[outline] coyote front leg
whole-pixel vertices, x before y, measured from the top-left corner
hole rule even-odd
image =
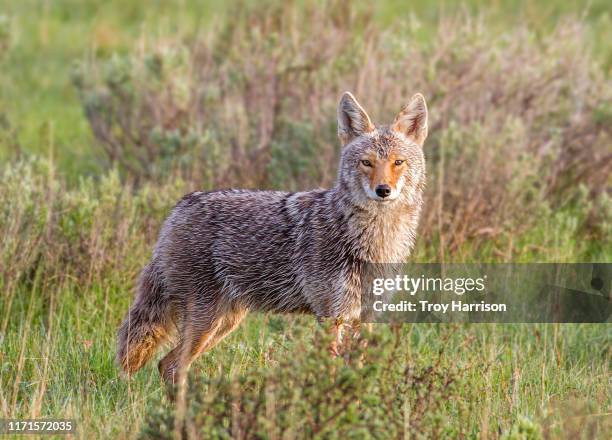
[[[333,338],[330,344],[329,349],[330,354],[334,357],[338,357],[341,353],[342,343],[343,342],[342,337],[343,330],[344,323],[343,325],[342,319],[338,318],[334,320],[334,321],[331,327],[332,335],[333,333]]]
[[[372,333],[372,323],[363,323],[359,320],[353,320],[349,323],[340,319],[335,319],[331,329],[333,337],[329,347],[329,353],[334,357],[342,356],[348,362],[350,359],[350,351],[355,341],[359,342],[359,346],[366,350],[367,346],[367,339],[361,337],[361,330],[363,326],[366,330],[366,333]],[[364,353],[362,353],[358,362],[363,363]]]
[[[348,352],[351,346],[353,340],[358,339],[360,334],[360,328],[361,324],[359,320],[355,320],[348,322],[340,318],[335,319],[331,328],[333,337],[328,350],[333,357],[342,356],[346,359],[348,359]]]

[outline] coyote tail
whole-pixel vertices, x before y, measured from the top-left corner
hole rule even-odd
[[[163,298],[164,285],[152,262],[143,269],[139,280],[136,299],[130,308],[118,332],[118,346],[116,360],[120,367],[128,376],[139,370],[154,354],[159,345],[168,338],[168,333],[172,320],[170,306]]]

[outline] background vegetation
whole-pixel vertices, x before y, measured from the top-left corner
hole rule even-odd
[[[115,331],[129,303],[136,275],[148,257],[160,224],[178,198],[188,190],[233,186],[294,189],[333,185],[339,149],[335,136],[335,103],[343,89],[353,91],[377,122],[387,122],[413,93],[420,90],[428,98],[431,120],[426,150],[429,175],[427,201],[414,261],[610,262],[612,258],[612,140],[610,10],[606,3],[522,2],[444,4],[386,1],[377,3],[309,2],[230,3],[220,6],[211,2],[103,2],[51,1],[0,2],[0,350],[0,417],[75,417],[81,437],[171,437],[179,430],[201,437],[401,437],[408,432],[417,437],[610,437],[610,325],[415,325],[402,328],[377,327],[367,348],[355,347],[355,358],[346,363],[330,359],[325,352],[325,332],[308,318],[251,316],[234,335],[194,365],[186,423],[175,425],[176,413],[164,402],[154,363],[130,381],[120,379],[113,364]]]

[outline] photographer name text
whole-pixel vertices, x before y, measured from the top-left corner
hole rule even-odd
[[[446,278],[438,277],[432,278],[424,276],[415,278],[407,275],[402,276],[398,275],[394,278],[374,278],[372,293],[378,298],[385,293],[389,294],[404,292],[412,296],[421,293],[450,293],[460,296],[470,292],[485,293],[487,275],[480,278]],[[444,313],[453,312],[507,312],[507,305],[503,303],[489,303],[484,301],[470,302],[455,300],[448,302],[435,302],[427,300],[404,300],[396,302],[386,302],[381,299],[376,299],[371,306],[375,312],[425,312]]]

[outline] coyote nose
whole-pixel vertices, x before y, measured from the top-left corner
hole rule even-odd
[[[378,196],[382,198],[384,198],[388,197],[391,193],[391,189],[389,185],[383,184],[384,185],[379,185],[377,186],[375,191]]]

